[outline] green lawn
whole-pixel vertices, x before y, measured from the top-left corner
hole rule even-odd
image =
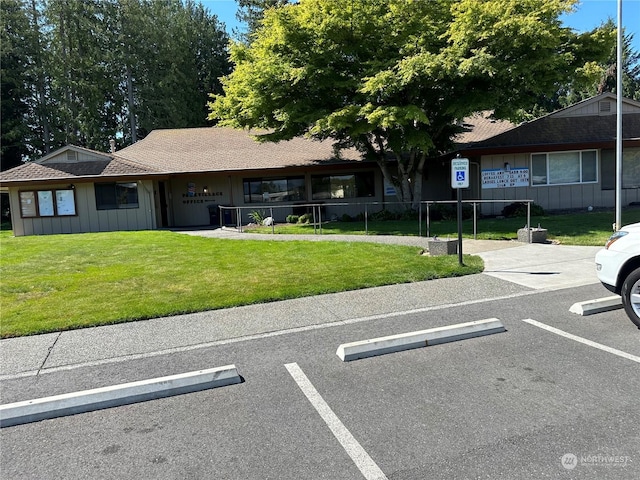
[[[530,223],[535,227],[539,226],[548,230],[548,239],[562,244],[573,245],[603,245],[612,233],[612,224],[615,220],[615,213],[611,211],[556,215],[533,216]],[[490,218],[477,220],[477,239],[485,239],[504,240],[517,238],[517,229],[525,227],[527,217],[515,218]],[[387,221],[368,221],[368,233],[380,235],[419,235],[418,220]],[[359,221],[351,222],[328,222],[322,225],[322,234],[365,234],[364,222]],[[457,221],[451,220],[434,222],[430,226],[430,236],[457,238]],[[313,225],[279,224],[275,228],[275,233],[286,234],[313,233]],[[622,223],[626,224],[640,222],[640,208],[627,208],[622,213]],[[463,237],[473,239],[473,220],[464,220],[463,225]],[[245,230],[249,232],[272,233],[272,227],[259,227]],[[423,219],[422,235],[426,237],[426,223]]]
[[[419,248],[360,243],[330,242],[303,242],[239,241],[201,238],[164,231],[120,232],[89,234],[14,237],[7,230],[0,232],[1,323],[0,333],[3,338],[242,305],[348,290],[482,272],[483,264],[479,257],[465,256],[465,267],[460,268],[456,256],[437,257],[421,256]]]
[[[117,232],[91,234],[13,237],[11,231],[3,229],[0,233],[0,334],[3,338],[250,304],[384,285],[481,272],[483,267],[480,257],[465,256],[466,267],[460,269],[456,256],[438,257],[420,256],[418,248],[361,243],[319,242],[238,241],[195,237],[165,231]],[[535,216],[531,223],[548,229],[550,240],[573,245],[602,245],[610,235],[614,212]],[[478,222],[478,239],[513,239],[526,220],[522,218],[509,219],[483,219]],[[418,235],[418,221],[369,221],[369,234]],[[364,224],[360,222],[329,222],[323,225],[323,234],[364,234]],[[432,222],[430,234],[444,237],[457,235],[455,221]],[[276,233],[313,233],[313,227],[308,225],[277,225]],[[640,222],[640,208],[623,210],[623,224]],[[472,237],[472,221],[464,221],[464,236]],[[256,228],[247,231],[271,232],[271,228]]]

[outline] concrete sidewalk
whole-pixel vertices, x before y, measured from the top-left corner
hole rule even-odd
[[[463,240],[463,253],[478,254],[485,262],[485,273],[476,275],[373,288],[200,313],[4,340],[0,341],[0,380],[30,376],[85,366],[116,362],[123,358],[132,359],[229,343],[243,339],[315,329],[455,305],[532,293],[541,290],[558,289],[598,283],[593,259],[599,247],[579,247],[548,244],[525,244],[507,241],[485,241]],[[426,246],[427,238],[383,236],[349,237],[344,241],[370,241],[408,245]],[[257,239],[261,237],[281,241],[288,240],[287,235],[251,235],[221,231],[184,233],[243,239]],[[344,239],[334,235],[317,235],[307,239],[317,241],[338,241]]]

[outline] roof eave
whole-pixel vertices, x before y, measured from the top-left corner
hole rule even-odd
[[[3,187],[29,186],[34,184],[41,185],[56,183],[90,183],[99,180],[105,181],[128,180],[159,179],[168,178],[168,174],[158,173],[137,173],[135,174],[123,174],[99,175],[54,177],[26,179],[4,180],[0,180],[0,188]]]
[[[561,151],[608,148],[615,148],[616,143],[615,139],[608,141],[601,141],[574,143],[538,144],[530,145],[500,146],[476,147],[471,146],[458,150],[461,154],[471,156],[476,156],[496,154],[517,153],[531,153],[555,151]],[[623,147],[640,147],[640,139],[623,139]]]

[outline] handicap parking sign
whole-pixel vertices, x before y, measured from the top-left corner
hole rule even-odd
[[[456,189],[469,187],[469,179],[468,175],[469,169],[469,160],[465,158],[457,158],[452,160],[451,180],[452,188]]]

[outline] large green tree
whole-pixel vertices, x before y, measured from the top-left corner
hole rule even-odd
[[[377,160],[385,178],[395,186],[401,201],[412,203],[414,209],[422,197],[421,189],[423,172],[427,160],[448,151],[459,120],[472,113],[492,109],[498,118],[514,118],[565,83],[588,61],[598,61],[610,51],[606,39],[601,41],[602,52],[587,46],[593,35],[577,35],[562,26],[559,16],[573,7],[575,0],[301,0],[297,4],[268,9],[249,45],[237,43],[232,48],[233,73],[223,79],[224,95],[213,95],[210,117],[232,127],[267,129],[256,137],[262,141],[277,141],[305,135],[318,139],[332,138],[338,148],[355,147],[368,157]]]
[[[236,0],[239,8],[236,17],[240,22],[244,22],[247,27],[247,33],[235,32],[241,39],[247,42],[250,42],[252,35],[258,28],[262,19],[263,19],[265,10],[272,8],[281,6],[291,2],[288,0]]]
[[[530,120],[576,103],[580,101],[605,92],[617,93],[617,29],[615,23],[609,19],[598,28],[592,31],[581,35],[582,51],[579,58],[594,58],[599,60],[589,61],[581,67],[576,69],[575,73],[566,84],[560,84],[552,94],[544,94],[538,100],[534,108],[528,111],[522,110],[517,120]],[[633,49],[633,34],[625,34],[623,38],[622,81],[622,93],[624,97],[640,100],[640,53]],[[603,56],[608,49],[608,54]]]
[[[2,169],[23,160],[36,158],[68,143],[104,151],[109,149],[109,139],[116,138],[120,146],[129,145],[156,128],[205,126],[209,124],[207,102],[209,92],[221,92],[219,77],[229,73],[228,37],[218,19],[195,0],[0,0],[1,14],[2,92]]]
[[[562,99],[562,106],[566,106],[594,95],[606,92],[617,93],[617,45],[613,45],[607,57],[602,62],[588,64],[586,68],[582,70],[584,73],[582,82],[569,86],[566,91],[566,96]],[[633,34],[625,34],[622,40],[622,96],[640,101],[640,53],[633,49]],[[610,21],[603,25],[602,30],[609,30],[613,36],[616,32],[615,25]]]
[[[22,157],[28,152],[22,139],[28,134],[28,126],[22,121],[28,113],[29,109],[26,99],[29,93],[26,87],[26,79],[28,67],[29,41],[29,18],[17,0],[3,0],[0,4],[0,60],[1,72],[0,77],[1,89],[0,108],[1,134],[0,145],[1,171],[21,164]]]

